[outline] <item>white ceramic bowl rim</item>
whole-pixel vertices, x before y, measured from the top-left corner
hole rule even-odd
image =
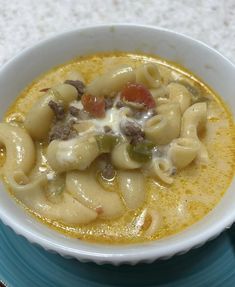
[[[60,244],[58,240],[53,240],[46,235],[28,229],[27,224],[24,225],[13,216],[4,212],[4,209],[0,209],[0,217],[4,223],[12,228],[16,233],[25,237],[32,243],[36,243],[42,246],[47,250],[55,251],[64,256],[73,257],[83,261],[94,261],[97,263],[107,263],[107,262],[115,264],[124,263],[150,262],[158,258],[166,258],[178,253],[185,252],[194,247],[196,247],[210,239],[218,235],[227,227],[231,226],[235,219],[235,207],[233,212],[218,221],[199,234],[195,234],[189,238],[187,236],[176,242],[174,239],[176,235],[168,238],[169,240],[169,245],[164,244],[164,239],[143,244],[121,245],[105,246],[105,245],[89,243],[78,241],[77,248],[73,248]],[[164,29],[151,26],[130,24],[112,24],[108,25],[101,25],[92,27],[86,27],[63,33],[56,36],[40,42],[34,46],[27,49],[22,52],[3,66],[0,71],[0,79],[9,66],[14,65],[18,58],[24,56],[32,50],[41,48],[41,47],[62,37],[69,34],[86,33],[91,31],[115,27],[115,28],[132,29],[137,29],[135,28],[166,32],[167,33],[189,41],[208,50],[209,53],[214,53],[230,66],[235,72],[235,67],[232,62],[227,59],[218,52],[199,41],[179,33]]]

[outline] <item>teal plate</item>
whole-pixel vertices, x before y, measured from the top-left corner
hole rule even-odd
[[[49,253],[45,251],[40,247],[30,244],[22,237],[17,235],[9,228],[0,223],[0,281],[4,282],[8,287],[78,287],[131,286],[135,287],[142,286],[181,286],[179,287],[209,286],[213,287],[220,286],[235,286],[235,226],[225,232],[216,239],[197,249],[192,250],[185,255],[175,256],[171,259],[162,261],[158,261],[152,264],[139,264],[135,266],[125,266],[116,267],[109,265],[98,266],[92,263],[81,263],[72,259],[65,259],[58,255]]]

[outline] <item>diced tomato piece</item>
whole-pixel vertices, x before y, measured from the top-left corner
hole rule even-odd
[[[121,99],[124,100],[131,102],[134,102],[142,104],[147,108],[154,108],[156,105],[154,100],[150,92],[144,85],[136,83],[127,83],[123,89],[121,93]]]
[[[92,116],[100,118],[105,116],[105,102],[103,97],[98,97],[87,94],[84,94],[81,99],[81,101],[85,110],[86,111],[92,115]]]

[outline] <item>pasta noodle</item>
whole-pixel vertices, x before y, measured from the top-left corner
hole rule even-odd
[[[147,138],[157,144],[163,145],[166,144],[170,143],[173,139],[178,137],[180,132],[181,118],[179,105],[177,104],[172,103],[170,104],[166,104],[160,105],[157,109],[158,115],[155,116],[149,119],[145,122],[144,130]]]
[[[176,168],[184,168],[188,165],[194,160],[197,155],[198,151],[200,147],[198,141],[192,138],[178,138],[173,141],[169,152],[173,163]]]
[[[144,129],[146,136],[148,139],[153,141],[154,143],[162,145],[162,144],[166,144],[170,141],[171,135],[167,132],[168,126],[169,125],[167,117],[163,115],[157,115],[153,117],[146,121]]]
[[[92,209],[88,208],[82,204],[72,196],[69,194],[65,192],[63,195],[63,200],[58,204],[49,205],[45,210],[44,208],[44,216],[46,216],[53,219],[65,222],[65,223],[74,225],[81,224],[87,224],[93,221],[97,218],[97,212],[93,211]]]
[[[178,103],[172,103],[168,104],[163,104],[156,108],[158,114],[162,115],[167,117],[167,121],[168,123],[166,133],[167,133],[167,137],[168,139],[166,143],[168,143],[175,138],[177,138],[180,134],[181,120],[181,116],[180,107]]]
[[[16,193],[17,197],[23,201],[27,206],[31,208],[37,212],[42,216],[56,220],[61,220],[68,224],[86,224],[91,221],[92,221],[97,217],[97,213],[86,207],[80,203],[69,194],[63,192],[63,199],[58,203],[54,204],[49,202],[45,196],[44,190],[47,183],[47,178],[43,174],[32,181],[26,176],[21,172],[15,172],[13,176],[9,176],[7,180],[11,189]]]
[[[205,126],[206,122],[207,114],[207,106],[205,102],[201,102],[203,103],[197,103],[191,106],[187,109],[183,115],[182,120],[181,136],[183,137],[187,137],[195,139],[200,143],[200,148],[197,156],[199,161],[203,163],[208,163],[208,153],[205,147],[201,142],[199,139],[198,134]]]
[[[159,88],[155,88],[149,89],[149,90],[151,94],[155,100],[160,97],[168,97],[168,92],[167,88],[163,85],[162,84]]]
[[[12,174],[8,174],[7,179],[8,182],[12,189],[17,192],[21,192],[23,193],[24,191],[29,193],[33,191],[35,188],[37,191],[37,186],[41,185],[45,185],[47,182],[47,178],[45,174],[41,174],[40,176],[36,177],[32,180],[21,171],[14,171]]]
[[[135,73],[132,67],[125,67],[117,70],[111,73],[110,72],[101,76],[97,78],[93,81],[87,86],[87,92],[92,95],[97,96],[105,95],[110,96],[116,96],[112,93],[120,91],[126,83],[131,82],[135,82]]]
[[[141,164],[131,159],[127,151],[128,143],[119,143],[113,150],[111,156],[113,165],[118,168],[123,169],[135,169],[140,167],[141,165]]]
[[[83,172],[71,172],[67,174],[66,181],[66,187],[71,194],[83,204],[88,207],[94,210],[99,212],[100,217],[105,218],[115,218],[121,216],[124,211],[124,208],[120,198],[115,192],[108,192],[103,189],[96,181],[91,175]]]
[[[142,65],[136,69],[136,82],[144,85],[149,88],[159,88],[161,84],[161,78],[157,65],[150,63]]]
[[[91,137],[77,138],[71,139],[67,141],[63,141],[55,140],[50,143],[47,150],[47,159],[49,163],[53,170],[60,172],[68,171],[76,169],[81,170],[85,170],[94,160],[99,154],[99,151],[97,143],[94,137],[90,136]]]
[[[185,113],[183,112],[190,106],[191,102],[191,96],[189,92],[183,85],[176,83],[170,83],[167,87],[167,88],[169,92],[169,98],[172,102],[176,102],[179,103],[181,111],[181,113]]]
[[[149,171],[151,175],[156,177],[162,181],[163,182],[168,184],[172,184],[173,183],[173,179],[170,175],[172,168],[172,166],[169,160],[161,158],[157,158],[153,160],[149,168]]]
[[[155,210],[151,208],[147,208],[149,209],[145,210],[145,219],[149,219],[150,221],[150,223],[147,229],[145,230],[144,231],[144,235],[148,237],[150,237],[154,235],[159,228],[161,224],[161,219],[159,214],[160,213]]]
[[[5,174],[8,172],[10,173],[16,170],[22,171],[27,174],[32,168],[34,164],[35,158],[35,150],[33,141],[24,129],[19,127],[13,126],[9,124],[5,123],[0,123],[0,145],[3,145],[6,149],[6,160],[2,169],[2,173]]]
[[[48,104],[51,100],[61,103],[66,107],[67,107],[69,103],[77,98],[77,90],[73,86],[66,84],[62,84],[52,89],[51,89],[33,105],[26,117],[24,124],[25,127],[32,137],[34,139],[38,140],[45,139],[48,134],[54,115],[51,109]]]
[[[122,195],[127,207],[130,209],[135,209],[143,205],[145,198],[145,189],[144,178],[143,174],[138,171],[119,171],[118,176],[119,184]]]
[[[191,106],[187,109],[183,115],[182,120],[181,136],[189,137],[198,139],[198,131],[202,130],[205,127],[207,114],[207,107],[205,102],[201,103],[197,103]]]

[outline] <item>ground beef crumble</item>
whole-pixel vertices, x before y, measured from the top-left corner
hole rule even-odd
[[[65,111],[63,105],[60,104],[55,102],[56,101],[50,100],[48,104],[49,107],[51,108],[55,115],[56,119],[56,120],[60,120],[64,119],[65,115]]]
[[[73,128],[74,121],[71,121],[67,123],[63,123],[59,121],[51,128],[51,130],[49,134],[49,142],[56,139],[63,140],[67,140],[72,138],[76,136],[77,134],[77,133]]]
[[[113,107],[114,101],[112,98],[108,97],[104,99],[105,103],[105,110],[109,109]]]
[[[129,121],[125,121],[125,122],[120,124],[120,128],[122,132],[124,135],[129,137],[130,139],[130,143],[132,144],[136,144],[143,141],[145,137],[145,135],[141,128],[141,127],[138,123]]]
[[[121,122],[120,127],[123,134],[127,136],[133,136],[138,134],[139,135],[144,136],[144,132],[142,131],[141,127],[138,123],[130,121],[126,121],[124,122],[125,123]]]
[[[70,114],[78,119],[83,120],[87,120],[91,118],[90,114],[84,110],[83,109],[79,109],[73,106],[70,106],[69,108],[69,112]]]

